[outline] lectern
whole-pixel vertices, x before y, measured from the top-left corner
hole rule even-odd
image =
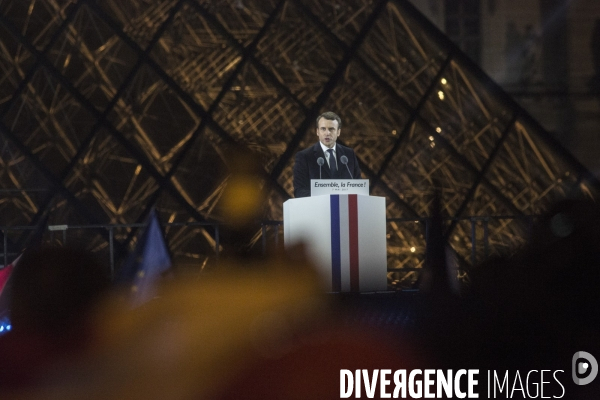
[[[383,291],[387,289],[386,217],[385,197],[381,197],[355,194],[332,194],[288,200],[284,203],[284,240],[286,247],[301,242],[305,244],[310,259],[317,267],[327,287],[333,292],[356,292]]]

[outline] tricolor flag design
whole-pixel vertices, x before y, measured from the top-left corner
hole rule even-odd
[[[333,194],[290,200],[284,204],[284,232],[286,245],[299,241],[305,243],[309,255],[314,261],[322,275],[327,289],[333,292],[352,292],[381,291],[387,289],[387,263],[386,240],[385,199],[381,197],[351,194]]]
[[[359,272],[360,264],[359,260],[358,221],[357,195],[330,195],[331,224],[332,288],[333,292],[348,291],[359,292]]]

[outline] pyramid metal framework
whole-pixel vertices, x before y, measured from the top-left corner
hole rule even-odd
[[[341,142],[356,149],[364,176],[371,181],[371,194],[387,198],[389,278],[395,281],[411,280],[423,263],[425,221],[434,192],[442,193],[443,213],[449,217],[447,237],[458,258],[466,265],[482,256],[472,245],[485,241],[485,251],[493,254],[509,250],[524,242],[527,226],[522,217],[540,213],[557,200],[576,193],[597,198],[599,184],[526,113],[406,0],[0,0],[0,226],[32,226],[47,218],[50,224],[95,227],[77,233],[93,250],[102,251],[110,246],[105,224],[141,223],[154,206],[165,223],[183,223],[167,227],[167,240],[176,258],[202,264],[214,257],[215,231],[188,222],[219,221],[215,206],[228,182],[226,150],[237,144],[259,157],[264,167],[264,188],[269,191],[264,220],[282,220],[282,203],[292,196],[292,171],[295,152],[315,142],[314,120],[322,111],[333,110],[343,117]],[[115,234],[116,244],[130,247],[134,230],[125,228]],[[22,246],[22,235],[6,234],[3,246]]]

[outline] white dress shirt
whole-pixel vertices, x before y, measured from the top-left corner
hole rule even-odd
[[[325,159],[326,159],[329,166],[331,167],[330,160],[330,153],[327,151],[331,148],[326,147],[323,143],[319,142],[325,155]],[[336,164],[337,167],[338,163],[337,165],[337,159],[336,146],[334,145],[332,149]]]

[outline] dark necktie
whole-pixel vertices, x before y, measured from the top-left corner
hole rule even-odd
[[[337,173],[337,168],[336,159],[333,152],[333,149],[329,149],[327,150],[329,153],[329,161],[330,169],[332,173],[332,177],[333,176]]]

